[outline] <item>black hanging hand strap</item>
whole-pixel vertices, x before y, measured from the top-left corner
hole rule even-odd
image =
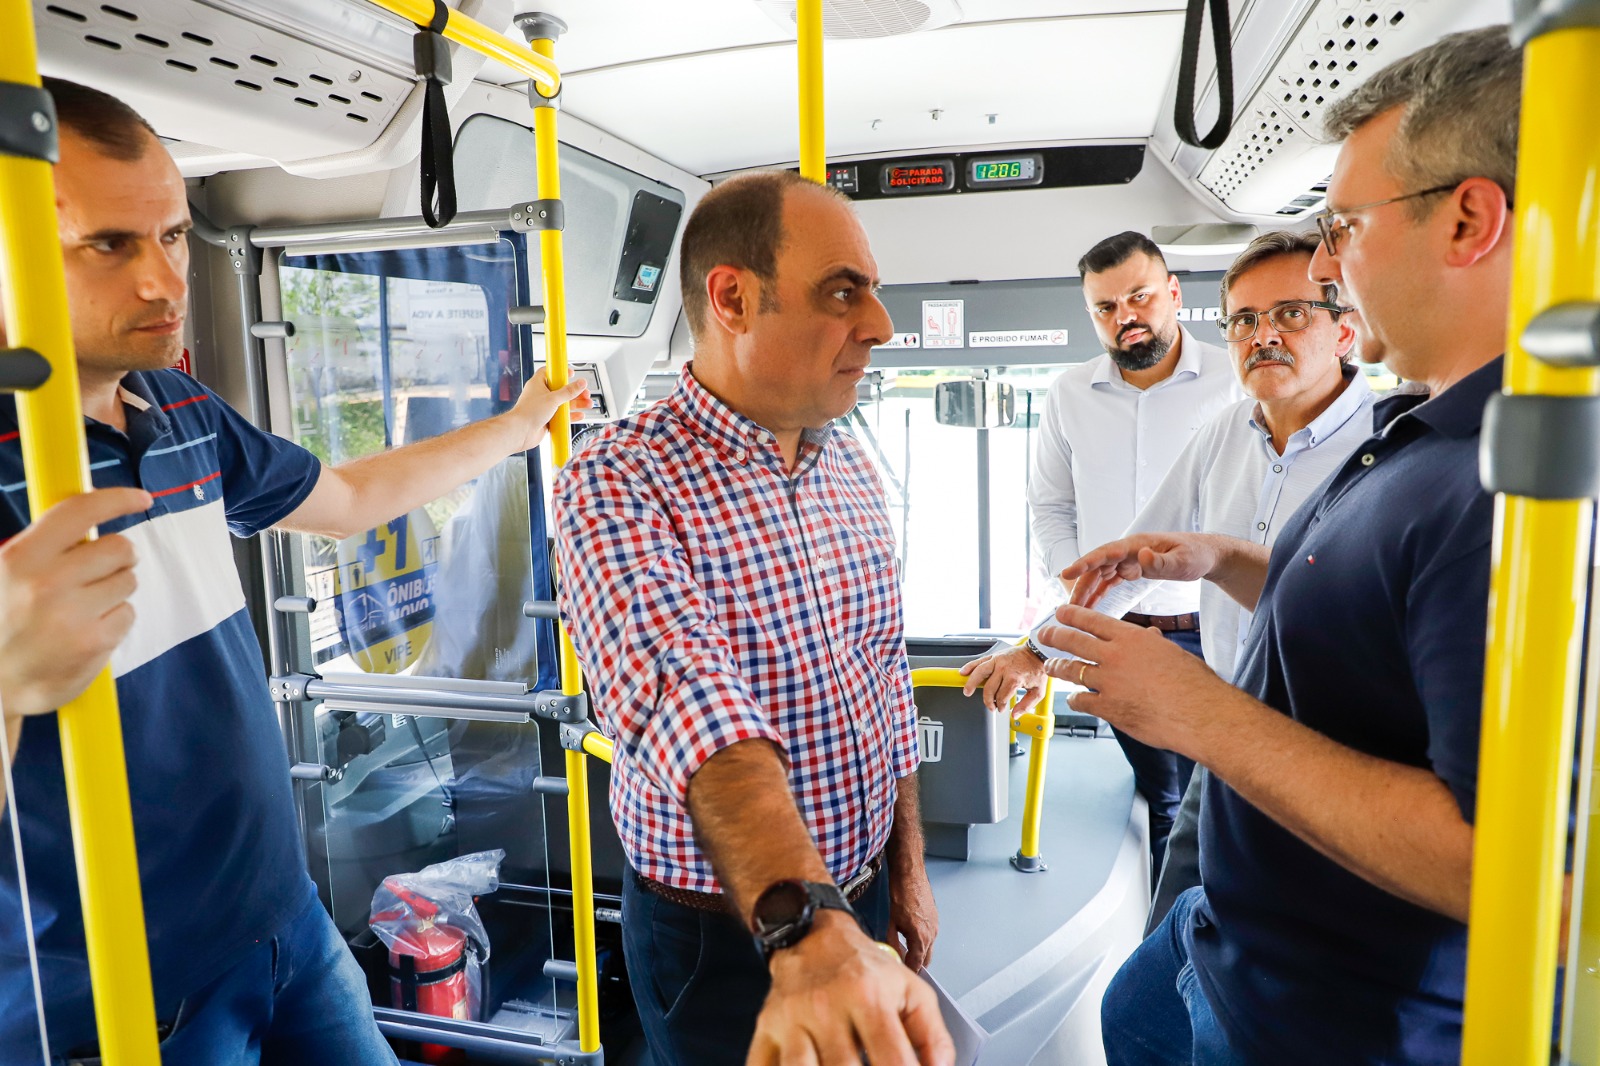
[[[443,88],[451,82],[452,75],[449,46],[442,34],[450,11],[441,0],[434,0],[434,12],[426,30],[418,32],[413,39],[415,72],[425,80],[420,168],[421,188],[421,214],[430,228],[440,228],[449,224],[457,210],[451,130]]]
[[[1234,106],[1233,68],[1227,0],[1209,0],[1219,96],[1219,114],[1215,125],[1203,138],[1197,135],[1194,118],[1194,97],[1203,15],[1208,0],[1188,0],[1175,105],[1174,122],[1177,133],[1188,144],[1207,149],[1220,148],[1231,128]]]

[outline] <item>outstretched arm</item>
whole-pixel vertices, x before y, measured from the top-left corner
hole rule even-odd
[[[1264,585],[1271,551],[1268,547],[1225,535],[1192,533],[1141,533],[1099,546],[1065,568],[1060,575],[1062,582],[1072,587],[1072,604],[1091,607],[1111,589],[1123,583],[1141,579],[1186,581],[1209,580],[1247,609],[1254,611]]]
[[[1390,893],[1463,922],[1467,920],[1473,835],[1449,786],[1431,768],[1410,766],[1371,756],[1338,743],[1237,690],[1154,631],[1112,619],[1083,608],[1068,606],[1058,612],[1063,625],[1045,634],[1048,641],[1093,663],[1086,670],[1088,690],[1069,697],[1072,709],[1099,716],[1147,744],[1179,752],[1204,765],[1267,816],[1334,861]]]
[[[551,418],[561,404],[572,403],[575,415],[589,404],[583,381],[574,379],[557,391],[549,388],[542,372],[528,382],[513,409],[425,441],[326,468],[303,503],[279,523],[280,528],[343,539],[386,522],[442,495],[475,478],[511,454],[537,447],[544,439]]]

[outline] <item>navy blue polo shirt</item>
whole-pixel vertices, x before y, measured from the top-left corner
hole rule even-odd
[[[1287,523],[1272,552],[1268,575],[1235,680],[1241,690],[1340,743],[1379,758],[1431,770],[1448,786],[1468,823],[1474,818],[1494,502],[1478,483],[1478,447],[1483,408],[1502,380],[1498,358],[1431,399],[1395,396],[1375,408],[1376,434],[1357,449],[1317,496]],[[1195,912],[1193,962],[1204,990],[1234,1050],[1251,1062],[1350,1065],[1364,1063],[1453,1064],[1459,1061],[1466,946],[1466,925],[1393,896],[1323,856],[1252,806],[1218,777],[1208,782],[1200,823],[1201,870],[1207,902]]]
[[[307,497],[321,466],[307,450],[255,428],[194,379],[174,370],[128,374],[122,385],[128,432],[85,420],[94,485],[142,487],[155,498],[151,510],[101,527],[130,537],[138,549],[135,627],[113,656],[158,1013],[170,1018],[181,998],[226,969],[254,943],[273,934],[314,895],[297,831],[285,746],[266,687],[261,650],[248,618],[228,535],[251,536],[287,516]],[[26,721],[15,766],[17,801],[5,817],[19,817],[52,1042],[63,1048],[93,1038],[82,922],[56,718],[49,714]],[[7,823],[0,856],[0,998],[0,1062],[39,1061],[31,982],[18,906],[18,878]],[[0,541],[17,534],[29,521],[14,400],[0,397]]]

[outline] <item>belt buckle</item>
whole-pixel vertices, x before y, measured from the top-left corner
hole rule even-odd
[[[839,889],[846,897],[867,883],[877,872],[875,865],[869,860],[858,872],[839,885]]]

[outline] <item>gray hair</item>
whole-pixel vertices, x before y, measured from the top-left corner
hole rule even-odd
[[[1229,289],[1244,273],[1270,260],[1290,255],[1304,255],[1308,259],[1314,255],[1320,242],[1320,235],[1315,231],[1300,233],[1284,230],[1266,232],[1256,237],[1232,263],[1222,278],[1220,286],[1220,303],[1226,312]],[[1325,282],[1322,287],[1325,302],[1335,304],[1339,303],[1337,285]]]
[[[1510,201],[1514,196],[1520,109],[1522,54],[1510,41],[1508,26],[1498,25],[1452,34],[1384,68],[1326,111],[1323,130],[1331,140],[1344,141],[1353,131],[1397,106],[1405,109],[1383,165],[1408,191],[1455,183],[1480,175],[1498,184]],[[1417,218],[1425,214],[1428,204],[1419,200],[1408,204]]]

